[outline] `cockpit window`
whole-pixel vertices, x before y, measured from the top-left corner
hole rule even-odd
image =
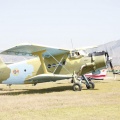
[[[87,55],[86,51],[82,50],[73,50],[75,51],[71,51],[70,57],[73,58],[77,58],[85,56],[87,56]]]
[[[79,52],[75,52],[75,53],[78,57],[80,54]]]
[[[85,50],[81,50],[79,51],[80,55],[85,56],[87,56],[87,52]]]

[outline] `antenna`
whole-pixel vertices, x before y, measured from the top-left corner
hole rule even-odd
[[[72,49],[74,49],[73,47],[73,43],[71,38]]]

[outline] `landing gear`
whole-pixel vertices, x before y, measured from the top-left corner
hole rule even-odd
[[[33,83],[32,86],[36,86],[37,83]]]
[[[72,83],[74,83],[73,86],[73,90],[76,91],[81,91],[82,89],[82,88],[81,84],[84,83],[85,84],[87,89],[94,89],[95,88],[95,84],[84,75],[82,75],[82,78],[84,79],[82,79],[78,78],[75,74],[75,73],[74,71],[73,76]],[[82,80],[86,81],[84,82],[82,82]]]
[[[87,84],[86,87],[88,89],[94,89],[95,88],[95,84],[94,83],[90,81],[89,83],[89,87]]]
[[[89,89],[94,89],[95,88],[95,84],[91,81],[84,75],[82,75],[83,79],[85,80],[86,88]]]
[[[81,91],[82,89],[82,87],[80,83],[74,83],[73,86],[73,90],[76,91]]]
[[[82,81],[78,79],[76,73],[75,75],[75,70],[72,77],[72,79],[71,83],[75,83],[73,85],[73,91],[81,91],[82,89],[81,82]]]
[[[9,86],[9,92],[11,89],[11,85],[13,84],[7,84],[8,88]]]

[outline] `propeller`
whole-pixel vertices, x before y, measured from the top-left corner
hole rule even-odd
[[[105,52],[105,56],[107,57],[107,64],[109,64],[111,68],[113,74],[115,74],[114,68],[112,62],[112,60],[109,55],[108,52]]]
[[[91,57],[91,61],[93,61],[93,56],[105,55],[107,62],[106,60],[107,66],[109,65],[111,69],[113,74],[115,74],[115,72],[112,62],[112,60],[109,55],[107,51],[104,51],[100,52],[94,52],[89,54],[89,57]]]

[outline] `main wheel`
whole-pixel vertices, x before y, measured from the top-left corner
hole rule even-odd
[[[76,91],[81,91],[82,89],[81,85],[78,83],[74,83],[73,86],[73,90]]]
[[[95,84],[94,83],[90,81],[89,83],[89,87],[88,85],[86,85],[87,89],[94,89],[95,88]]]

